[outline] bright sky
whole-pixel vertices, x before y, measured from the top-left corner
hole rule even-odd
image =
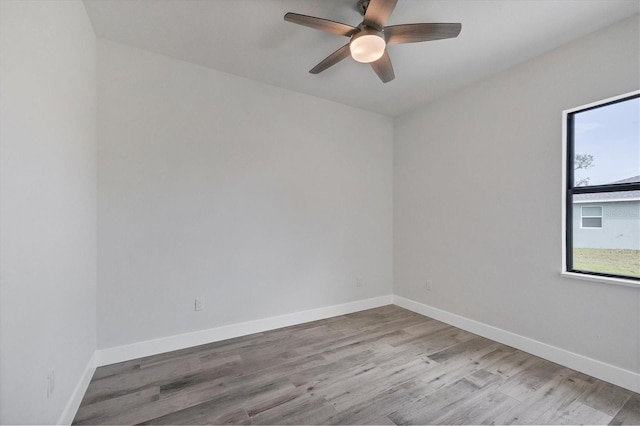
[[[636,98],[588,111],[578,113],[574,115],[575,134],[575,154],[591,154],[594,159],[592,168],[576,171],[576,179],[583,177],[589,177],[589,185],[607,184],[631,177],[640,175],[640,98]]]

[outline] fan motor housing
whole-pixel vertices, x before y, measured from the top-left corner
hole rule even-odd
[[[358,0],[356,7],[356,8],[361,15],[364,16],[369,5],[370,1],[371,0]]]

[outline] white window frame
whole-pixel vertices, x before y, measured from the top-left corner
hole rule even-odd
[[[581,206],[580,223],[580,228],[583,229],[598,230],[602,229],[604,224],[603,213],[603,206],[599,205],[595,206]],[[584,226],[584,221],[582,221],[586,218],[600,218],[600,226]],[[595,207],[600,208],[600,215],[596,216],[592,215],[584,215],[584,208],[593,208]]]
[[[566,238],[567,233],[566,224],[566,217],[567,211],[566,204],[567,192],[566,188],[567,174],[567,117],[570,113],[632,96],[640,94],[640,90],[636,90],[606,99],[601,100],[562,111],[562,161],[561,168],[562,172],[561,187],[561,215],[561,256],[562,254],[560,275],[564,277],[568,278],[601,283],[619,285],[629,287],[640,288],[640,281],[615,277],[610,277],[584,274],[580,273],[567,271],[566,258],[567,251]]]

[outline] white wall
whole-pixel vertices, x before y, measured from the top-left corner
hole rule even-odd
[[[159,55],[98,39],[99,233],[98,347],[103,348],[390,294],[392,289],[392,121],[386,117],[251,81]],[[206,298],[205,311],[194,312],[194,297]],[[358,275],[364,280],[361,288],[355,286]]]
[[[633,288],[561,278],[561,136],[561,110],[637,89],[640,85],[638,15],[539,57],[458,92],[394,122],[394,276],[395,294],[632,371],[640,372],[640,290]],[[425,279],[433,279],[433,291],[425,291]]]
[[[96,154],[95,37],[82,2],[3,1],[0,5],[0,255],[2,259],[0,281],[0,423],[52,424],[59,420],[96,347]],[[46,375],[55,369],[56,387],[52,398],[46,399]]]
[[[560,278],[560,111],[639,87],[638,16],[500,74],[393,122],[389,118],[254,82],[99,39],[98,44],[99,207],[96,211],[96,45],[91,27],[81,2],[4,1],[0,1],[0,358],[0,423],[54,423],[59,419],[96,346],[96,213],[99,224],[98,346],[103,348],[389,294],[394,277],[396,294],[630,370],[640,372],[640,292],[636,289]],[[56,392],[46,400],[45,376],[56,371]],[[194,313],[192,304],[195,296],[206,297],[206,310]],[[426,278],[434,280],[433,292],[423,291]],[[392,223],[395,228],[395,255],[392,251]]]

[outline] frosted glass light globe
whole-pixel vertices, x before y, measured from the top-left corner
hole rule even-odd
[[[354,60],[363,63],[369,63],[378,60],[384,54],[386,43],[384,39],[378,31],[369,31],[365,30],[354,35],[351,40],[350,45],[350,53]]]

